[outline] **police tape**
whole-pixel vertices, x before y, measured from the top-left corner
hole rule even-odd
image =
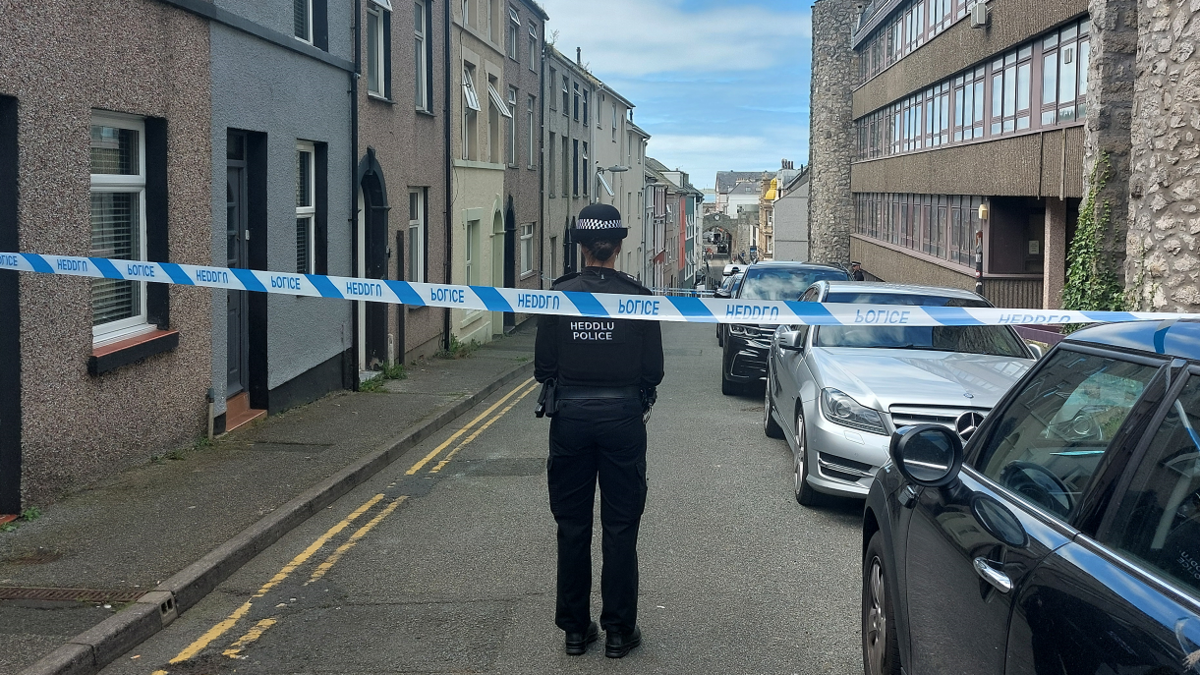
[[[1045,325],[1195,318],[1200,315],[1177,313],[1099,312],[895,305],[849,304],[583,293],[423,283],[100,258],[0,252],[0,270],[132,281],[273,294],[481,311],[610,319],[614,318],[699,323],[746,323],[849,326],[968,326],[1012,324]]]

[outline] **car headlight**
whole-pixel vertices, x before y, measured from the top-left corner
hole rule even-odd
[[[846,394],[836,389],[827,388],[822,391],[821,406],[823,414],[828,420],[837,424],[881,435],[886,435],[881,415],[875,410],[865,407]]]
[[[749,327],[745,325],[735,324],[730,324],[729,327],[730,334],[734,335],[745,336],[749,336],[751,335]]]

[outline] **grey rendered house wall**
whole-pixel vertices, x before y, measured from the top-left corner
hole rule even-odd
[[[518,30],[517,60],[506,56],[505,65],[506,86],[517,89],[516,105],[510,122],[516,126],[516,161],[505,171],[505,208],[511,197],[515,215],[514,250],[514,277],[517,288],[536,289],[541,287],[538,271],[541,252],[538,234],[542,229],[541,163],[539,159],[543,107],[541,87],[544,62],[541,57],[546,21],[526,2],[510,4],[522,22]],[[523,274],[522,248],[520,236],[521,226],[534,222],[533,258],[529,266],[532,271]],[[533,156],[529,155],[530,133],[528,118],[528,96],[535,96],[537,104],[534,110],[533,143]],[[537,36],[536,62],[532,71],[530,67],[529,38],[531,25],[535,28]],[[525,315],[517,315],[518,321],[523,320]]]
[[[584,125],[561,109],[561,82],[564,75],[581,84],[581,88],[588,88],[590,101],[596,102],[596,92],[589,77],[577,69],[576,64],[553,49],[548,49],[550,56],[544,62],[544,75],[547,79],[542,104],[544,119],[543,135],[545,146],[542,160],[545,194],[544,233],[542,239],[542,268],[547,284],[563,274],[564,256],[563,244],[566,226],[589,202],[589,197],[561,194],[563,167],[561,145],[564,133],[569,140],[587,141],[590,147],[595,147],[594,124]],[[554,133],[555,147],[550,146],[550,133]],[[552,68],[555,74],[555,81],[549,80]],[[554,241],[553,251],[550,244],[552,237]],[[548,106],[555,101],[554,110]],[[555,153],[555,159],[551,161],[551,153]],[[555,172],[549,171],[553,164]],[[551,268],[552,259],[556,266]]]
[[[807,182],[775,203],[774,243],[774,260],[807,261],[809,256],[809,235],[808,218],[809,186]]]
[[[267,265],[270,270],[293,271],[296,264],[295,221],[296,141],[301,140],[327,144],[328,195],[328,274],[351,275],[350,193],[350,110],[348,74],[343,70],[220,24],[211,24],[213,221],[212,242],[213,265],[226,265],[226,138],[229,128],[267,134],[268,148],[268,224]],[[349,350],[353,344],[351,303],[271,294],[267,314],[267,387],[271,391]],[[244,17],[261,19],[263,25],[288,37],[292,34],[293,3],[284,0],[254,1],[218,1],[218,6]],[[213,385],[216,392],[224,392],[226,384],[227,329],[225,292],[213,292]],[[353,59],[351,12],[339,3],[329,3],[330,54],[349,60]],[[218,415],[223,409],[223,401],[218,400]]]

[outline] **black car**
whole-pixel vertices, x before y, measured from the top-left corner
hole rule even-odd
[[[729,396],[740,393],[749,385],[765,381],[767,373],[767,358],[776,325],[758,324],[720,324],[718,330],[718,341],[724,346],[722,364],[722,393]],[[842,268],[819,264],[777,261],[756,263],[745,268],[744,275],[733,298],[757,301],[797,301],[810,285],[821,280],[848,280],[850,275]]]
[[[1200,674],[1200,321],[1112,323],[1076,332],[1050,352],[995,407],[963,447],[959,435],[943,426],[920,425],[898,430],[891,442],[891,462],[878,472],[868,497],[863,528],[862,636],[865,671],[871,675],[1006,674]],[[977,425],[966,414],[958,425]]]
[[[730,299],[736,292],[738,286],[744,277],[744,273],[740,271],[725,276],[721,285],[714,293],[714,299]],[[718,323],[716,326],[716,333],[718,346],[722,346],[724,339],[725,324]]]

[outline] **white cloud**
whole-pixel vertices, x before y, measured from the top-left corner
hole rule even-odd
[[[682,0],[543,0],[542,4],[551,18],[549,30],[559,30],[558,49],[572,57],[576,47],[582,47],[584,64],[590,63],[600,77],[619,75],[639,77],[655,73],[674,72],[753,71],[787,63],[794,57],[798,42],[811,38],[811,17],[807,11],[781,11],[763,6],[725,6],[691,13],[682,9]]]

